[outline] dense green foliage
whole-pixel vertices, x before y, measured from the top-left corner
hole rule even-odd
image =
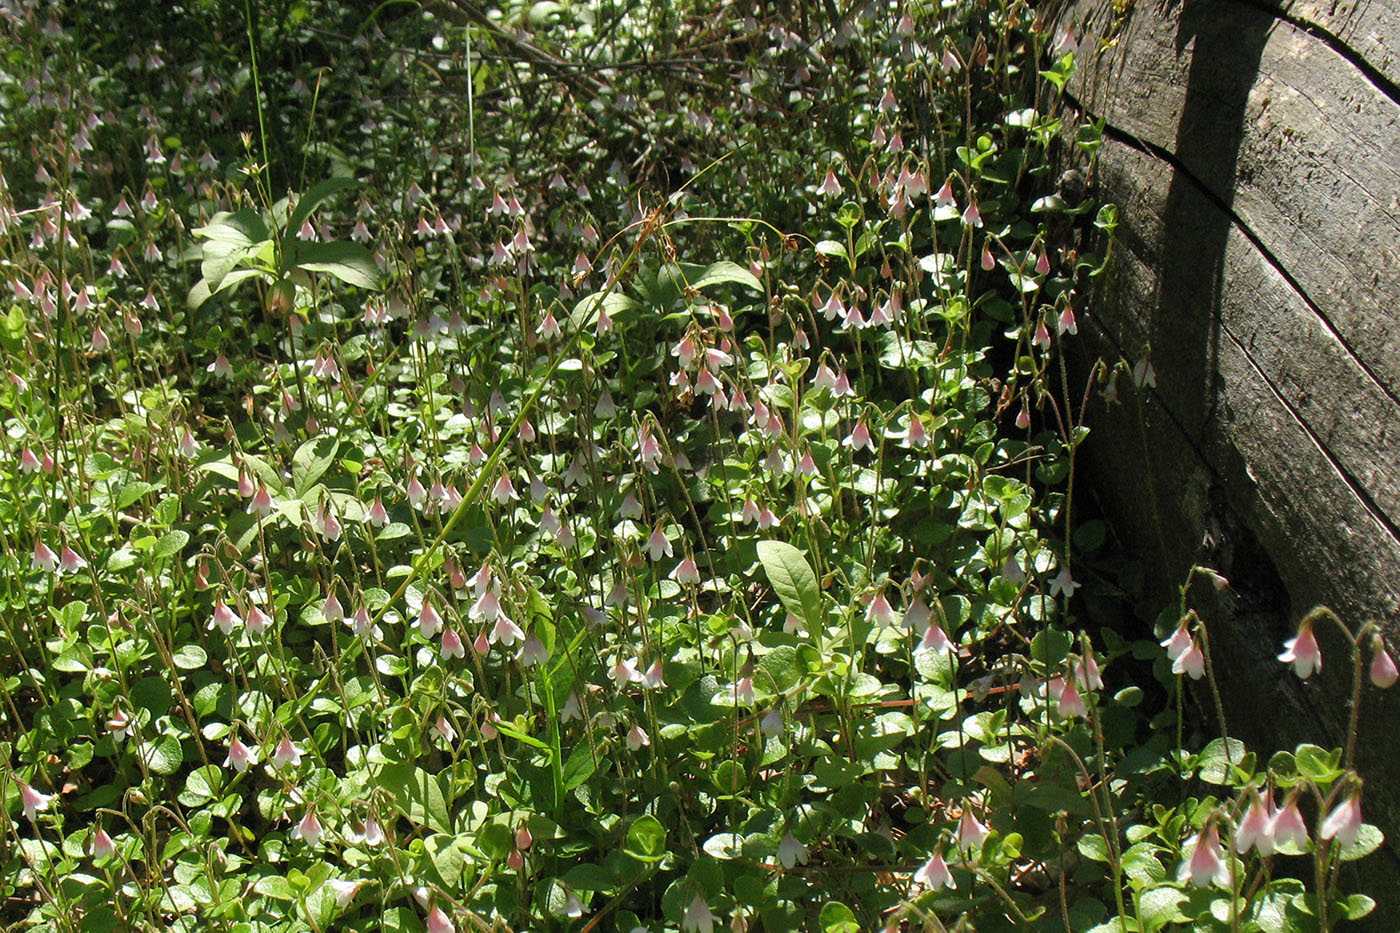
[[[1334,899],[1334,864],[1380,845],[1375,828],[1335,824],[1337,843],[1283,842],[1276,849],[1317,874],[1246,854],[1204,867],[1262,792],[1309,790],[1318,822],[1351,792],[1350,759],[1307,747],[1263,767],[1232,738],[1184,751],[1179,685],[1155,637],[1075,626],[1073,559],[1102,543],[1093,525],[1071,536],[1074,463],[1090,393],[1127,396],[1152,382],[1148,362],[1107,361],[1073,384],[1062,350],[1085,317],[1091,281],[1107,268],[1117,212],[1085,195],[1099,133],[1062,122],[1057,99],[1077,51],[1022,0],[746,11],[722,2],[674,4],[186,3],[151,16],[145,3],[0,4],[6,42],[0,228],[3,453],[0,623],[0,920],[18,929],[103,930],[737,929],[1312,930],[1369,908],[1368,898]]]

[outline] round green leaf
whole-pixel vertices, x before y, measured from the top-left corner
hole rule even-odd
[[[647,814],[636,819],[629,827],[625,852],[638,860],[650,862],[658,861],[666,856],[666,830],[662,823],[651,815]]]
[[[824,905],[820,913],[820,925],[823,933],[859,933],[860,928],[851,909],[841,902],[833,901]]]
[[[141,753],[149,769],[156,774],[166,775],[174,773],[180,766],[183,760],[181,744],[173,735],[162,735],[154,741],[142,746]]]
[[[207,663],[208,657],[204,649],[196,645],[186,644],[173,653],[172,657],[176,667],[186,670],[192,670],[201,668]]]

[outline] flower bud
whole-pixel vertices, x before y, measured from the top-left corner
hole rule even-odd
[[[1400,673],[1394,660],[1387,650],[1382,636],[1378,633],[1374,636],[1372,641],[1373,655],[1370,671],[1370,679],[1375,686],[1385,689],[1394,685],[1400,677]]]

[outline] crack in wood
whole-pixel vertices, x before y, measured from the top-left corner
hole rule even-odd
[[[1272,4],[1267,0],[1232,0],[1235,4],[1259,10],[1274,18],[1292,25],[1298,30],[1319,40],[1358,69],[1378,90],[1393,102],[1400,106],[1400,86],[1367,60],[1363,55],[1335,33],[1320,24],[1295,15]]]
[[[1232,224],[1259,252],[1325,325],[1346,351],[1348,355],[1392,401],[1400,402],[1357,356],[1299,284],[1282,266],[1276,257],[1231,207],[1207,187],[1169,151],[1104,121],[1104,135],[1123,145],[1164,162],[1188,180],[1204,197],[1229,218]],[[1338,458],[1253,357],[1243,341],[1220,319],[1219,329],[1236,347],[1272,394],[1323,455],[1338,476],[1361,504],[1374,522],[1394,540],[1400,541],[1400,528],[1378,505],[1357,477]],[[1159,399],[1160,407],[1203,463],[1208,465],[1212,474],[1220,475],[1202,449],[1172,410]],[[1114,333],[1097,321],[1097,328],[1122,355],[1121,344]],[[1098,118],[1071,93],[1065,92],[1066,100],[1093,120]]]
[[[1171,151],[1104,120],[1104,133],[1108,138],[1162,161],[1187,180],[1211,203],[1221,211],[1318,318],[1331,336],[1336,339],[1349,358],[1393,404],[1400,406],[1400,396],[1363,360],[1321,307],[1230,203],[1209,187]],[[1101,118],[1067,89],[1063,96],[1076,109],[1095,121]]]

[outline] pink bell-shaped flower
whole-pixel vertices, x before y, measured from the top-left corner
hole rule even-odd
[[[455,933],[455,928],[450,918],[441,908],[435,906],[429,913],[426,922],[427,933]]]
[[[235,737],[230,744],[228,754],[223,763],[225,767],[231,766],[240,773],[244,773],[253,765],[257,765],[258,759],[256,750],[245,745],[239,738]]]
[[[278,769],[289,766],[296,767],[301,763],[302,756],[300,751],[290,738],[284,736],[272,756],[271,763]]]
[[[1272,795],[1267,790],[1262,798],[1251,790],[1249,806],[1234,833],[1233,846],[1237,853],[1243,854],[1253,847],[1257,847],[1260,854],[1267,856],[1274,852],[1274,833],[1275,821],[1269,801]]]
[[[978,820],[971,810],[964,810],[959,822],[955,838],[958,847],[966,852],[981,844],[989,834],[988,828]]]
[[[1181,867],[1179,875],[1180,880],[1189,880],[1195,887],[1206,887],[1213,884],[1220,887],[1228,887],[1230,883],[1229,865],[1221,858],[1221,849],[1216,818],[1212,815],[1200,833],[1188,840],[1185,850],[1191,853]]]
[[[1370,667],[1370,678],[1373,684],[1379,688],[1386,689],[1394,685],[1400,678],[1400,670],[1397,670],[1396,662],[1387,651],[1383,637],[1378,632],[1372,639],[1373,658]]]
[[[1187,649],[1173,662],[1172,671],[1176,674],[1185,674],[1198,681],[1204,675],[1205,662],[1204,654],[1198,643],[1192,639]]]
[[[1297,794],[1295,790],[1287,799],[1284,806],[1273,816],[1271,829],[1276,848],[1280,846],[1290,846],[1300,850],[1305,848],[1309,837],[1306,823],[1297,804]]]
[[[1285,651],[1278,655],[1279,661],[1292,664],[1298,677],[1305,679],[1321,669],[1322,660],[1319,646],[1313,633],[1311,620],[1304,620],[1295,637],[1285,642]]]
[[[323,831],[322,827],[313,809],[308,808],[302,819],[289,833],[290,838],[303,840],[310,846],[315,847],[319,841]]]
[[[59,557],[43,541],[35,541],[31,563],[32,569],[37,569],[52,573],[59,567]]]
[[[1359,793],[1353,790],[1343,802],[1332,811],[1324,820],[1319,832],[1319,837],[1324,840],[1335,839],[1341,847],[1348,848],[1356,842],[1362,822]]]
[[[931,890],[937,891],[944,888],[955,889],[956,885],[949,868],[941,853],[935,853],[926,863],[915,872],[912,880],[923,884]]]
[[[37,812],[47,809],[52,798],[52,795],[43,794],[25,782],[16,780],[21,792],[21,798],[22,810],[26,818],[33,822],[35,821]]]

